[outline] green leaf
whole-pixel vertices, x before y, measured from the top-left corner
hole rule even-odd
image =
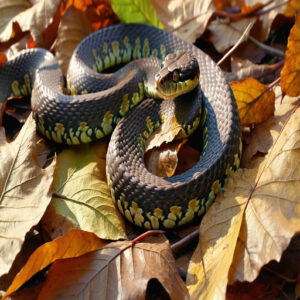
[[[95,143],[73,147],[62,151],[57,158],[57,167],[55,171],[53,185],[55,194],[47,211],[43,219],[43,227],[54,237],[62,235],[72,228],[79,228],[83,230],[93,232],[101,238],[114,240],[126,237],[123,217],[119,213],[115,206],[110,194],[106,181],[106,172],[105,174],[107,142],[103,141]]]
[[[163,29],[163,26],[159,20],[154,9],[149,0],[145,0],[141,1],[137,0],[111,0],[111,5],[113,10],[117,15],[123,23],[140,23],[147,24]]]

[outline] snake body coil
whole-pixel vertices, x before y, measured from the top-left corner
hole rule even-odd
[[[85,38],[76,49],[71,59],[68,72],[68,87],[71,95],[64,95],[63,90],[63,77],[58,64],[52,54],[42,49],[35,49],[23,51],[7,63],[0,71],[1,102],[12,94],[16,96],[30,94],[33,84],[32,104],[34,115],[39,131],[49,139],[58,143],[75,144],[86,143],[100,138],[113,132],[108,150],[106,163],[108,184],[112,195],[119,209],[129,221],[147,229],[172,228],[183,225],[204,214],[213,201],[220,187],[224,186],[232,172],[238,168],[241,151],[238,114],[236,104],[231,91],[221,71],[208,56],[192,45],[167,32],[149,26],[138,24],[113,26],[99,31]],[[169,178],[161,178],[154,175],[147,170],[144,163],[144,144],[153,131],[164,121],[166,115],[175,108],[176,101],[148,99],[139,104],[146,95],[155,96],[153,79],[167,53],[177,53],[182,51],[190,53],[197,59],[200,69],[200,84],[193,93],[200,104],[194,108],[191,100],[187,100],[193,113],[197,109],[196,119],[185,126],[187,131],[200,122],[199,107],[203,104],[202,112],[206,116],[203,129],[204,147],[201,158],[194,167],[183,173]],[[100,74],[103,70],[130,62],[114,74]],[[138,104],[137,108],[129,110]]]

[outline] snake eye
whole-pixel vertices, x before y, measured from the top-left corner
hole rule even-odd
[[[179,80],[179,75],[178,71],[175,70],[173,73],[173,80],[174,82],[178,82]]]

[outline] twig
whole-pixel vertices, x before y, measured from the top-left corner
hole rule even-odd
[[[236,43],[219,61],[217,64],[218,65],[219,65],[227,59],[236,49],[244,40],[246,36],[249,36],[249,33],[251,29],[254,24],[254,21],[251,21],[246,28],[243,33],[239,40]]]
[[[285,276],[266,266],[265,265],[264,269],[279,277],[287,282],[297,282],[298,279],[296,278],[292,278],[292,279]]]
[[[272,88],[280,82],[281,78],[282,77],[278,77],[278,78],[268,85],[268,90]]]
[[[186,236],[177,242],[172,245],[171,244],[171,249],[175,254],[177,253],[183,248],[199,237],[199,229],[197,229]]]

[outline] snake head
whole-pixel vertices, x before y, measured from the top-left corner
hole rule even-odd
[[[194,89],[198,85],[199,81],[199,77],[200,73],[199,66],[197,59],[190,53],[186,52],[179,52],[177,53],[172,53],[167,55],[163,63],[160,71],[156,73],[155,78],[156,85],[156,89],[158,96],[164,99],[169,99],[177,97],[190,91]]]

